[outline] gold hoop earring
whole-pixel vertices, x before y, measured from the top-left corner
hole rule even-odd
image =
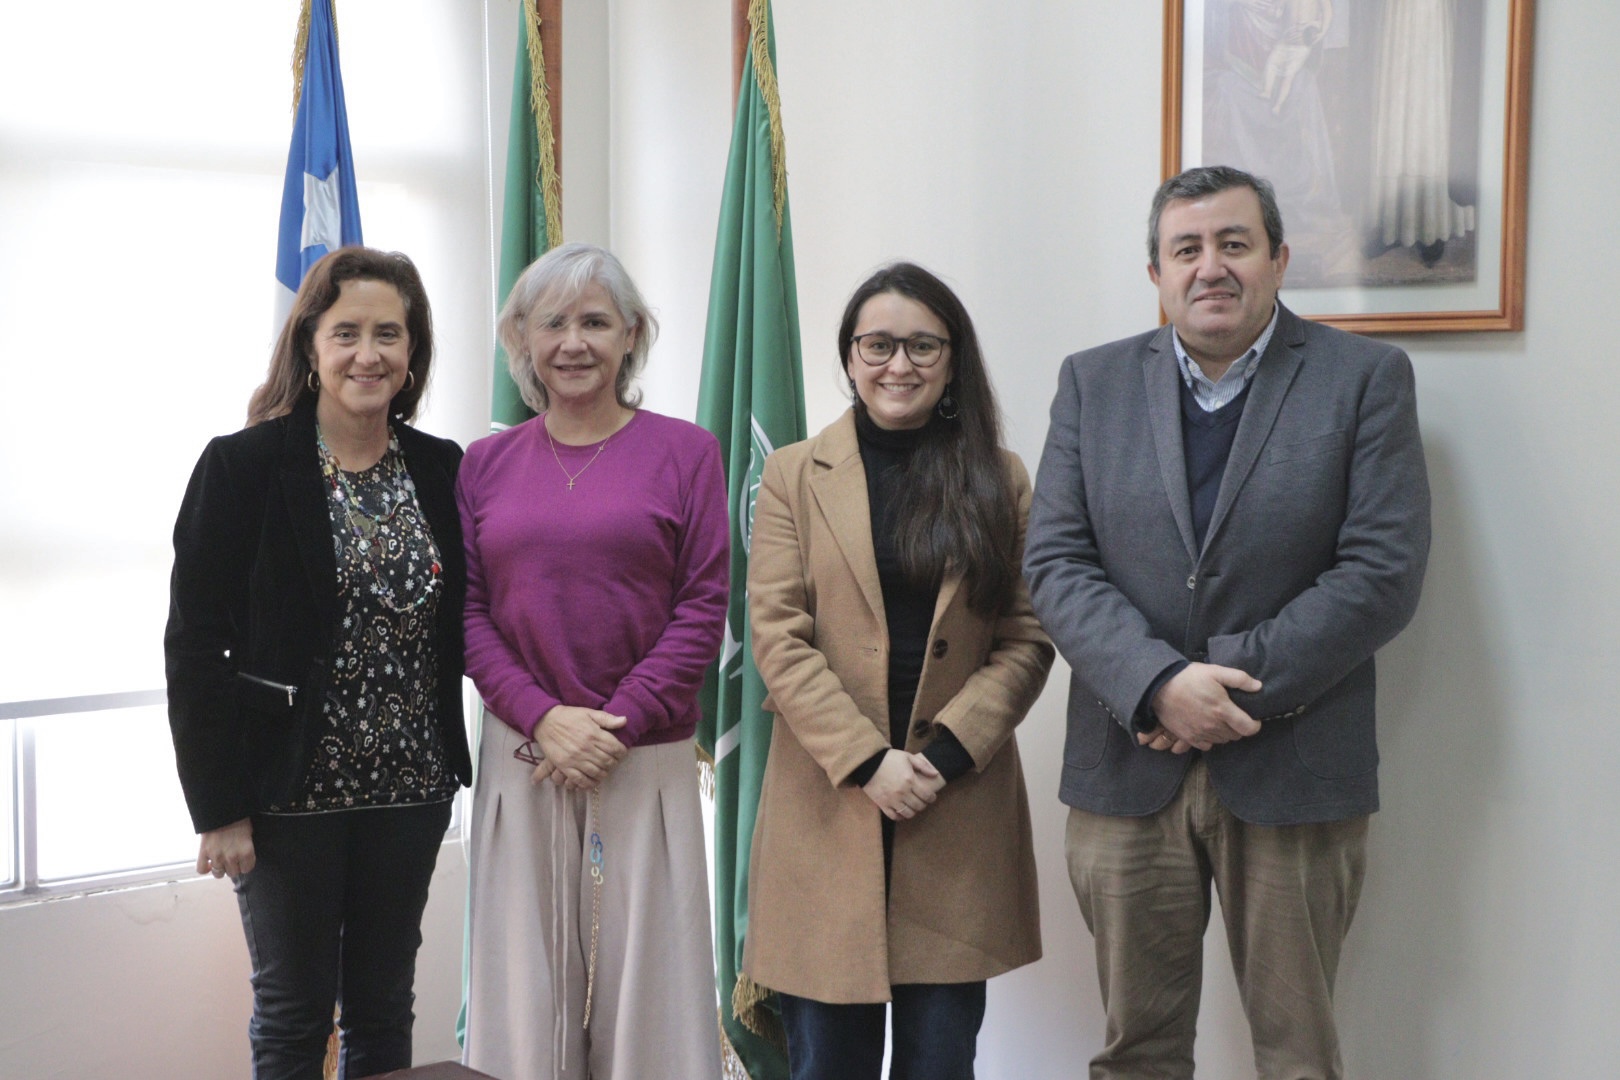
[[[318,374],[314,369],[311,369],[306,376],[306,385],[311,392],[318,393],[320,386]]]
[[[407,368],[407,380],[403,390],[409,391],[414,389],[416,383],[414,371]]]

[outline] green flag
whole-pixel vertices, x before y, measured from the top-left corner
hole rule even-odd
[[[748,924],[748,871],[753,829],[771,733],[771,719],[761,706],[766,692],[752,659],[746,581],[754,502],[765,457],[774,449],[806,437],[801,352],[773,38],[767,0],[752,0],[749,11],[751,46],[744,65],[721,208],[712,276],[697,421],[717,436],[725,454],[731,526],[731,596],[722,656],[704,686],[698,744],[713,757],[715,798],[715,943],[722,1026],[733,1051],[746,1073],[755,1080],[786,1080],[787,1065],[773,1003],[738,971]]]
[[[497,305],[503,305],[518,277],[528,265],[561,240],[559,183],[540,32],[540,20],[534,0],[522,0],[515,62],[509,129],[498,282]],[[506,351],[497,341],[492,383],[491,430],[496,432],[535,416],[525,403],[510,376]],[[461,1009],[456,1022],[456,1043],[465,1048],[471,943],[470,892],[465,903]],[[481,704],[473,725],[472,760],[477,768],[483,716]],[[463,813],[470,817],[471,807],[464,800]]]
[[[523,0],[513,79],[496,304],[503,305],[517,279],[527,266],[561,241],[560,192],[544,62],[539,31],[540,23],[534,0]],[[492,393],[491,428],[496,431],[533,417],[509,375],[505,350],[497,342]]]

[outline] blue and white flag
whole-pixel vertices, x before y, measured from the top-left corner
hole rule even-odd
[[[325,254],[343,245],[363,243],[337,44],[330,0],[311,0],[302,83],[285,174],[277,252],[276,277],[285,292],[278,288],[278,317],[284,319],[307,270]]]

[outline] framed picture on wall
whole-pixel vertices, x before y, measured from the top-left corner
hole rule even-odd
[[[1195,164],[1230,164],[1264,177],[1276,187],[1291,255],[1283,289],[1290,307],[1316,320],[1364,333],[1522,329],[1533,0],[1166,0],[1162,162],[1165,177]]]

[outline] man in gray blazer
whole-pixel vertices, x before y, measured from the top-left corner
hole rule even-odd
[[[1066,844],[1072,884],[1093,937],[1107,1018],[1106,1045],[1090,1066],[1092,1079],[1190,1077],[1212,880],[1218,892],[1260,1078],[1286,1080],[1343,1075],[1331,1000],[1338,958],[1362,885],[1368,815],[1378,807],[1373,654],[1407,624],[1417,604],[1430,541],[1429,496],[1409,359],[1400,349],[1302,320],[1276,301],[1289,257],[1271,185],[1234,168],[1212,167],[1186,171],[1160,187],[1150,215],[1150,275],[1171,325],[1070,356],[1063,362],[1030,514],[1025,568],[1037,614],[1073,670],[1060,796],[1071,807]]]

